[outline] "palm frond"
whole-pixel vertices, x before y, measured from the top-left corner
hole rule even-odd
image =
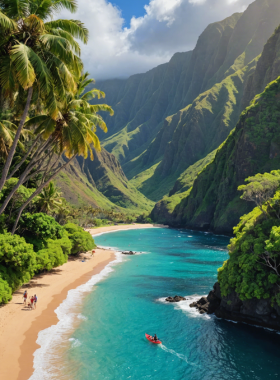
[[[46,49],[48,50],[55,56],[59,59],[73,71],[78,78],[80,75],[82,68],[82,61],[74,53],[71,48],[70,42],[65,38],[51,34],[45,34],[39,38]]]
[[[114,111],[111,107],[106,104],[98,104],[94,105],[89,105],[89,108],[91,112],[96,113],[101,111],[108,112],[109,112],[110,116],[112,116],[114,115]]]
[[[47,115],[37,115],[39,116],[35,116],[27,120],[24,125],[26,127],[24,128],[29,128],[34,127],[39,125],[47,119],[50,117]]]
[[[3,13],[0,10],[0,25],[2,29],[3,32],[9,32],[17,29],[17,24],[11,19]]]
[[[52,5],[52,0],[32,0],[34,1],[30,2],[30,13],[35,15],[39,17],[43,20],[47,19],[51,17],[53,12],[51,7]]]
[[[49,30],[50,34],[51,34],[65,38],[69,43],[74,53],[80,56],[81,51],[80,47],[78,43],[69,32],[63,30],[57,29],[51,29]]]
[[[17,45],[14,45],[10,52],[11,61],[12,61],[17,78],[22,87],[26,90],[33,85],[36,78],[36,75],[33,67],[29,59],[30,52],[33,51],[29,47],[21,43]]]
[[[58,101],[55,94],[55,90],[54,88],[50,90],[48,94],[45,98],[45,106],[48,111],[49,114],[52,118],[54,120],[61,118],[62,116],[59,109]]]
[[[42,132],[44,132],[43,133],[42,137],[45,139],[49,137],[54,131],[56,125],[54,120],[48,115],[40,115],[29,119],[25,124],[25,127],[28,128],[35,127],[34,134],[37,135]]]
[[[14,20],[18,20],[29,15],[29,1],[23,0],[1,0],[0,4],[2,12],[8,17],[13,19]]]
[[[5,92],[15,92],[17,86],[16,84],[16,80],[14,71],[12,65],[11,57],[10,56],[6,56],[1,59],[0,68],[0,83]]]
[[[105,98],[105,94],[104,92],[97,89],[93,89],[89,91],[82,96],[81,99],[88,101],[96,97],[99,99],[101,98]]]
[[[40,91],[41,91],[45,94],[47,94],[50,90],[51,82],[51,78],[50,73],[46,64],[31,48],[29,51],[29,58],[32,65],[35,71],[37,79],[37,83],[38,83],[40,87]]]
[[[60,19],[53,21],[47,22],[46,21],[45,26],[47,30],[60,29],[63,31],[70,33],[74,38],[78,38],[79,39],[84,43],[86,44],[88,40],[88,30],[81,21],[77,20],[70,20]]]
[[[64,9],[68,10],[72,13],[75,13],[77,10],[77,4],[76,0],[54,0],[52,3],[52,9],[56,12],[58,12]]]

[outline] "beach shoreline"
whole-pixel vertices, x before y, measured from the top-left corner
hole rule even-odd
[[[109,249],[97,248],[93,257],[90,253],[82,255],[78,258],[72,258],[65,264],[47,273],[36,276],[27,284],[13,294],[13,299],[6,305],[0,306],[0,378],[4,380],[27,380],[31,377],[34,370],[33,365],[34,353],[40,346],[36,343],[39,332],[49,327],[58,323],[58,318],[55,312],[57,308],[67,297],[69,290],[75,289],[81,285],[87,283],[94,275],[98,274],[110,263],[115,260],[115,252]],[[157,226],[151,224],[147,225],[133,224],[135,225],[117,225],[97,228],[88,230],[92,236],[114,231],[134,229],[153,228]],[[36,310],[30,311],[23,307],[23,300],[22,296],[25,289],[29,295],[33,294],[37,294],[38,298],[38,305]]]

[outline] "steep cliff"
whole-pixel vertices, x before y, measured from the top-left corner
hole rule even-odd
[[[215,149],[226,139],[230,132],[235,126],[242,110],[241,104],[244,86],[248,77],[255,68],[257,60],[253,60],[249,65],[228,77],[220,83],[215,85],[209,90],[203,93],[196,98],[193,103],[173,116],[168,118],[156,138],[151,144],[142,158],[142,162],[146,165],[150,162],[154,162],[161,157],[160,163],[155,169],[153,176],[146,180],[139,189],[148,197],[156,201],[170,190],[176,180],[181,174],[185,170],[199,160],[206,156]],[[166,138],[168,134],[171,140],[166,145]],[[130,178],[130,171],[127,176]],[[138,164],[134,160],[133,164]],[[167,184],[170,188],[165,188]],[[157,189],[161,189],[160,193]]]
[[[129,180],[139,175],[137,182],[144,194],[154,200],[158,200],[172,188],[174,182],[187,167],[202,158],[219,145],[227,135],[224,130],[220,134],[220,140],[205,149],[201,149],[203,142],[193,140],[193,145],[197,144],[201,151],[192,160],[188,160],[184,167],[176,167],[176,156],[173,164],[171,150],[170,141],[175,141],[178,135],[173,137],[174,131],[186,112],[186,107],[202,94],[212,89],[216,84],[220,84],[231,75],[243,69],[262,52],[263,46],[279,22],[280,4],[278,0],[255,0],[243,14],[235,14],[225,20],[209,25],[200,37],[193,52],[176,54],[168,64],[162,65],[144,74],[134,76],[124,81],[107,81],[97,84],[109,95],[108,100],[115,110],[115,117],[108,121],[110,132],[109,137],[102,136],[104,147],[118,157]],[[217,98],[217,107],[213,106],[213,118],[223,111],[219,107],[219,102],[223,95],[222,88],[220,95],[215,88],[213,96]],[[245,83],[243,79],[242,87],[234,82],[239,100],[236,108],[236,114],[242,110],[240,103]],[[160,188],[165,189],[165,193],[154,191],[160,179]],[[203,114],[207,114],[207,106],[203,111],[204,105],[200,104]],[[166,173],[166,167],[172,171],[172,178]],[[193,120],[186,118],[187,128]],[[165,118],[175,114],[172,118],[164,122]],[[184,141],[180,141],[180,147],[184,146]],[[204,123],[204,116],[198,123]],[[238,122],[236,117],[232,124]],[[175,143],[173,149],[178,150]],[[140,182],[141,176],[145,184]],[[174,166],[178,172],[174,173]],[[186,150],[189,142],[186,141]],[[173,125],[169,128],[171,121]],[[228,125],[228,134],[230,129]]]
[[[191,190],[193,183],[197,176],[215,157],[216,151],[213,151],[204,158],[198,161],[193,165],[189,166],[187,170],[185,170],[177,180],[174,186],[170,191],[168,196],[163,197],[163,199],[157,203],[152,211],[151,215],[154,220],[157,220],[158,223],[167,223],[172,224],[176,222],[173,212],[175,208],[182,200],[188,196]]]
[[[209,25],[200,37],[194,52],[178,53],[173,56],[169,63],[160,66],[144,74],[135,75],[124,81],[113,80],[98,82],[98,86],[108,94],[107,102],[111,104],[115,111],[115,116],[108,120],[109,136],[102,136],[104,148],[115,154],[120,161],[122,165],[143,153],[158,131],[166,117],[173,114],[188,105],[201,92],[206,89],[209,79],[219,68],[223,62],[226,55],[228,41],[241,14],[235,14],[222,21]]]
[[[233,226],[237,224],[239,217],[252,209],[252,205],[241,200],[237,188],[248,176],[280,168],[280,163],[280,78],[268,85],[264,92],[256,97],[252,103],[242,114],[236,128],[218,150],[214,159],[198,176],[189,195],[176,207],[173,213],[173,222],[192,228],[208,229],[218,233],[226,233],[231,234]]]
[[[278,270],[280,263],[279,245],[280,221],[279,215],[280,211],[279,201],[280,192],[276,190],[266,202],[262,204],[262,210],[258,206],[251,212],[241,218],[240,222],[234,229],[235,236],[229,243],[229,258],[218,271],[218,281],[206,299],[198,301],[190,307],[198,307],[201,313],[214,313],[219,317],[280,330],[280,274]],[[265,175],[265,181],[271,181],[272,177],[279,190],[280,178],[280,171],[275,171]],[[260,184],[264,179],[260,175],[255,179]]]
[[[215,182],[218,178],[216,173],[212,172],[211,180],[209,176],[208,184],[211,189],[215,188],[216,197],[211,202],[206,211],[204,197],[210,196],[210,192],[206,193],[205,174],[201,174],[197,180],[197,185],[200,190],[198,191],[195,186],[189,196],[189,200],[182,201],[181,210],[177,215],[172,217],[172,223],[175,218],[177,223],[181,223],[180,219],[185,212],[188,219],[194,221],[189,224],[197,228],[209,228],[215,231],[230,233],[233,227],[243,213],[249,210],[243,203],[239,205],[236,199],[237,195],[236,190],[238,181],[233,183],[235,187],[231,190],[231,186],[223,182],[223,187],[217,189],[222,180],[220,175],[218,182]],[[268,82],[277,78],[280,74],[280,27],[278,27],[275,32],[265,45],[263,52],[257,64],[256,70],[248,74],[245,84],[245,88],[241,102],[241,106],[248,105],[248,100],[253,94],[256,95],[253,91],[263,91]],[[223,157],[225,167],[229,163],[223,154],[219,153],[215,160],[206,170],[215,170],[221,163],[221,157]],[[163,202],[155,206],[153,213],[154,218],[162,220],[162,215],[167,215],[165,210],[160,209],[165,206]],[[240,144],[239,151],[239,162],[235,164],[240,168],[240,165],[247,160],[246,154],[252,154]],[[234,146],[229,144],[229,140],[226,146],[224,145],[218,150],[224,152],[227,148],[227,156],[232,157],[230,149]],[[246,177],[246,173],[251,174],[245,171],[237,180],[242,182]],[[265,170],[256,164],[252,174],[257,170]],[[234,147],[238,151],[238,145],[243,142],[237,141]],[[183,212],[184,204],[189,204]],[[220,203],[223,197],[223,207]],[[219,205],[215,204],[219,198]],[[228,213],[224,212],[228,206]],[[276,145],[271,149],[277,149]],[[238,133],[235,130],[234,136]],[[196,191],[196,195],[194,197],[194,191]],[[199,204],[201,208],[198,212]],[[226,205],[227,202],[232,206]],[[224,200],[224,194],[227,194]],[[216,221],[221,218],[220,222]]]
[[[79,157],[72,162],[67,169],[62,172],[56,181],[61,189],[66,200],[75,205],[80,206],[88,204],[93,206],[107,209],[111,208],[137,212],[150,211],[153,206],[153,202],[148,199],[129,183],[118,161],[115,157],[103,148],[101,152],[94,152],[94,159],[92,162],[89,158],[85,160]]]

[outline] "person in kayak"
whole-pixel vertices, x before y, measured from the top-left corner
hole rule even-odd
[[[153,338],[155,340],[153,341],[158,341],[159,340],[156,334],[155,334]]]

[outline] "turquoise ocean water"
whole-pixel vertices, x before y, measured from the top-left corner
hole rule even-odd
[[[74,380],[153,379],[162,380],[223,380],[254,379],[263,380],[280,378],[280,336],[274,332],[242,324],[220,320],[212,316],[202,316],[188,306],[197,297],[207,294],[216,280],[217,269],[228,256],[226,249],[229,238],[198,232],[158,228],[152,229],[121,231],[98,236],[94,239],[98,245],[116,248],[120,250],[132,250],[145,253],[130,257],[124,257],[124,261],[116,265],[108,277],[97,284],[92,292],[86,296],[82,309],[82,321],[71,337],[71,345],[62,358],[64,362],[63,378],[70,378]],[[163,297],[177,294],[188,297],[187,301],[177,304],[168,304],[163,301]],[[145,338],[145,332],[152,334],[157,333],[163,344],[159,346],[149,343]]]

